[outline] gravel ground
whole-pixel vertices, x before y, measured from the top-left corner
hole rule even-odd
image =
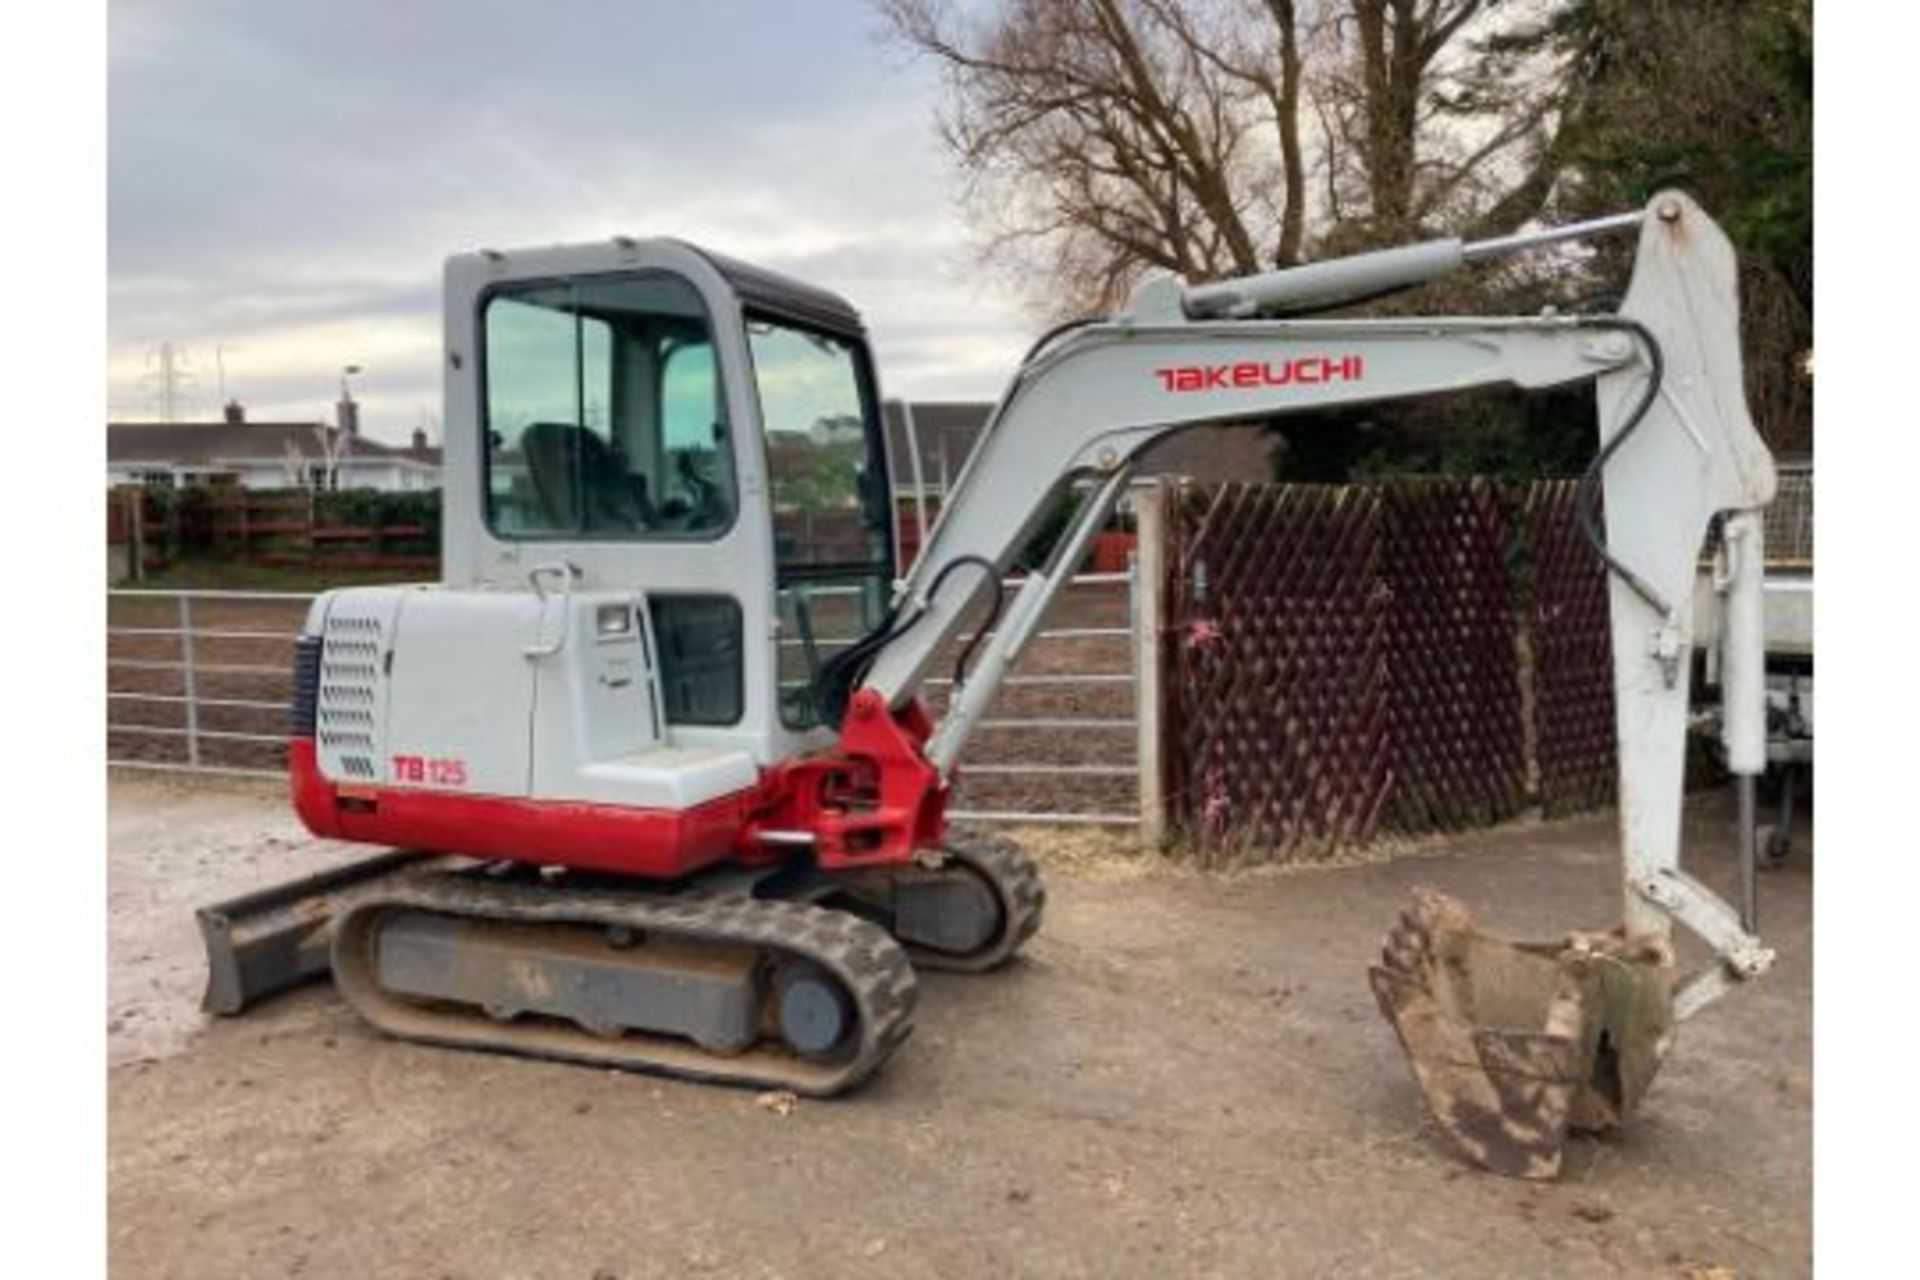
[[[355,854],[305,837],[272,790],[116,779],[110,790],[110,1219],[115,1276],[513,1277],[1210,1276],[1788,1276],[1808,1273],[1811,1247],[1811,871],[1806,851],[1764,881],[1766,930],[1782,956],[1776,972],[1688,1024],[1641,1117],[1623,1138],[1574,1143],[1563,1180],[1543,1187],[1496,1179],[1458,1165],[1425,1115],[1390,1030],[1373,1009],[1362,971],[1411,885],[1428,882],[1482,906],[1492,925],[1537,934],[1612,917],[1612,822],[1596,817],[1453,838],[1381,863],[1211,876],[1057,837],[1044,851],[1051,893],[1048,921],[1022,961],[990,977],[926,976],[915,1036],[877,1080],[853,1098],[780,1112],[739,1091],[397,1044],[362,1028],[324,985],[279,998],[238,1019],[207,1023],[195,1010],[201,973],[191,907]],[[1688,836],[1708,879],[1728,869],[1725,796],[1698,800]]]

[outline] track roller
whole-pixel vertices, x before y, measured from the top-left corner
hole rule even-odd
[[[822,902],[841,902],[882,924],[905,948],[917,968],[969,972],[986,972],[1008,961],[1038,930],[1045,910],[1045,891],[1036,863],[1018,844],[1002,836],[954,829],[943,848],[913,866],[822,878],[810,885],[811,896]]]

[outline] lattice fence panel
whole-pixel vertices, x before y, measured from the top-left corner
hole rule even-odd
[[[1414,831],[1508,818],[1526,804],[1526,764],[1513,605],[1505,556],[1507,519],[1497,491],[1483,482],[1433,482],[1395,487],[1188,487],[1174,498],[1170,520],[1168,696],[1170,818],[1204,848],[1258,847],[1272,856],[1365,843],[1384,828]]]
[[[1385,490],[1387,525],[1385,568],[1392,595],[1388,615],[1387,705],[1396,776],[1392,807],[1392,825],[1405,831],[1491,823],[1514,816],[1527,805],[1525,729],[1522,714],[1516,613],[1507,553],[1508,513],[1495,486],[1484,481],[1449,481],[1396,485]]]
[[[1811,571],[1814,557],[1813,524],[1814,487],[1811,469],[1807,467],[1784,467],[1779,468],[1776,495],[1766,512],[1764,538],[1768,567],[1774,568]]]
[[[1616,792],[1617,773],[1607,583],[1604,567],[1579,530],[1575,517],[1575,481],[1542,481],[1530,486],[1524,506],[1531,565],[1528,628],[1532,659],[1533,709],[1538,801],[1549,817],[1610,804]]]
[[[1383,509],[1379,493],[1364,489],[1228,485],[1176,490],[1169,510],[1167,713],[1169,818],[1204,850],[1255,845],[1280,858],[1305,845],[1338,846],[1365,842],[1377,829],[1394,775],[1388,727],[1386,664],[1388,595],[1383,569]]]
[[[1386,830],[1411,833],[1504,820],[1538,803],[1554,814],[1610,802],[1615,778],[1605,579],[1574,525],[1572,483],[1536,485],[1521,500],[1487,482],[1448,480],[1384,486],[1183,486],[1169,498],[1163,717],[1168,820],[1205,856],[1238,850],[1278,859],[1363,844]],[[1515,574],[1523,538],[1531,572]]]

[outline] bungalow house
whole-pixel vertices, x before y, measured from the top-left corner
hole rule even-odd
[[[229,403],[220,422],[113,422],[107,427],[107,478],[109,486],[129,484],[178,488],[206,484],[227,484],[249,489],[371,489],[392,492],[438,489],[440,481],[441,448],[428,445],[424,432],[415,431],[410,446],[400,447],[369,440],[358,433],[356,415],[347,414],[347,430],[322,422],[257,422],[248,420],[241,404]]]
[[[441,452],[418,430],[405,448],[368,440],[355,429],[355,414],[347,413],[347,431],[323,422],[257,422],[248,420],[241,404],[229,403],[220,422],[117,422],[108,424],[107,469],[109,485],[156,485],[235,484],[248,489],[317,488],[366,488],[395,492],[438,488]],[[883,411],[896,498],[911,502],[914,475],[905,424],[911,416],[925,496],[935,505],[952,486],[984,430],[993,406],[987,402],[930,401],[906,405],[888,400]],[[1159,443],[1141,460],[1141,475],[1181,475],[1204,481],[1261,481],[1271,477],[1275,437],[1253,429],[1213,427],[1193,429]],[[854,426],[825,420],[813,430],[816,444],[834,441]]]

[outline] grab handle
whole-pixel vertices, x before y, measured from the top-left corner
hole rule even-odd
[[[549,644],[534,643],[523,650],[524,657],[533,660],[555,656],[565,648],[569,635],[571,613],[570,604],[573,585],[580,572],[576,566],[564,561],[533,566],[526,575],[533,590],[543,607],[542,620],[544,619],[544,606],[548,598],[541,585],[541,578],[550,575],[559,575],[562,579],[561,604],[561,621],[559,635]]]

